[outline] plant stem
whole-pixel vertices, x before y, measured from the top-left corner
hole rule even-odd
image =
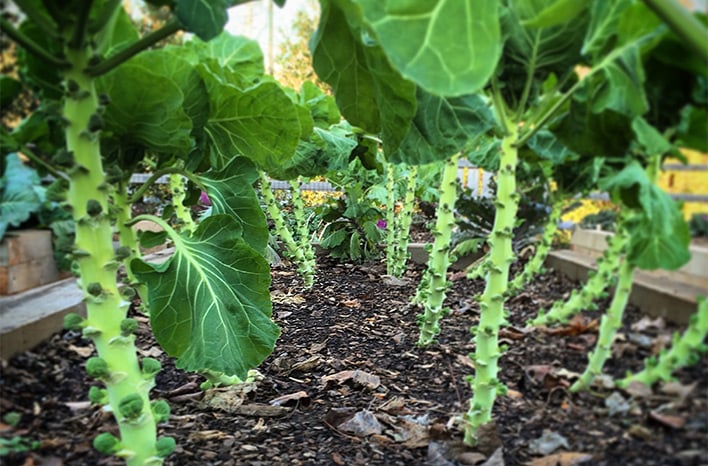
[[[399,216],[394,218],[396,229],[396,235],[394,241],[395,246],[394,251],[395,258],[394,263],[393,275],[397,277],[403,276],[406,268],[406,263],[409,256],[408,249],[408,245],[410,241],[410,230],[415,202],[415,191],[417,183],[417,166],[410,166],[408,174],[405,194],[402,208]]]
[[[397,258],[396,254],[397,246],[396,244],[395,205],[397,198],[395,178],[396,172],[396,166],[391,163],[386,163],[386,188],[387,192],[386,213],[386,231],[387,235],[386,244],[386,261],[387,275],[396,276],[396,262]]]
[[[688,46],[698,53],[703,61],[708,64],[708,29],[694,16],[676,0],[644,0],[648,7],[652,10],[680,37],[685,41]]]
[[[30,159],[35,163],[43,167],[49,173],[53,176],[59,179],[69,180],[69,176],[60,171],[44,160],[36,154],[25,144],[20,144],[19,147],[21,153]]]
[[[117,210],[116,217],[116,226],[118,230],[120,245],[131,249],[131,255],[124,260],[127,276],[130,284],[134,285],[138,283],[136,278],[131,268],[130,263],[133,258],[140,258],[140,252],[136,232],[132,227],[128,226],[132,216],[131,211],[131,206],[128,201],[128,197],[126,183],[121,183],[117,186],[117,190],[114,194],[114,204]],[[144,287],[140,287],[138,290],[141,298],[148,298],[144,291]],[[143,301],[144,305],[147,302]]]
[[[608,239],[608,246],[601,257],[597,259],[597,270],[585,283],[580,290],[574,290],[568,300],[562,300],[556,301],[548,312],[541,311],[535,319],[529,322],[529,325],[537,326],[563,322],[584,309],[589,309],[593,306],[593,302],[600,297],[607,288],[611,286],[620,264],[620,258],[629,240],[625,230],[622,226],[622,218],[619,217],[614,235]]]
[[[94,77],[100,76],[110,71],[139,53],[182,29],[182,27],[177,20],[172,20],[163,26],[163,27],[144,36],[129,46],[94,66],[87,67],[85,71],[87,75]]]
[[[667,381],[671,380],[673,372],[682,367],[692,364],[700,353],[705,353],[708,348],[703,342],[708,334],[708,299],[699,297],[698,309],[696,313],[691,316],[688,327],[680,337],[677,332],[674,336],[672,347],[667,351],[662,351],[658,358],[651,358],[645,362],[645,367],[642,371],[628,376],[616,384],[622,388],[626,388],[631,382],[640,382],[650,386],[659,381]]]
[[[489,249],[489,263],[485,290],[480,301],[480,319],[478,327],[470,330],[475,334],[475,353],[473,358],[475,366],[475,375],[471,382],[474,397],[469,401],[469,408],[464,417],[464,442],[469,445],[475,444],[478,428],[491,421],[491,411],[498,392],[504,389],[497,377],[498,371],[498,360],[501,354],[498,342],[498,331],[504,320],[504,298],[507,288],[510,265],[513,261],[512,240],[519,200],[519,196],[516,190],[516,169],[518,162],[518,153],[514,144],[518,135],[518,128],[515,122],[505,121],[504,125],[509,131],[502,141],[497,186],[497,207],[493,229],[488,238]]]
[[[73,216],[76,223],[75,255],[81,278],[80,285],[84,292],[87,310],[86,322],[100,358],[106,362],[111,374],[109,379],[105,380],[109,401],[119,425],[122,443],[134,454],[126,460],[129,466],[141,466],[156,456],[156,424],[150,406],[148,395],[155,379],[146,380],[142,375],[132,334],[128,339],[121,334],[121,323],[126,318],[129,305],[119,294],[116,275],[118,263],[114,256],[108,197],[100,150],[100,141],[97,134],[88,132],[89,119],[99,108],[93,79],[82,72],[91,55],[89,50],[67,50],[66,55],[72,66],[65,74],[65,78],[76,82],[80,91],[75,95],[85,95],[79,99],[69,96],[65,98],[63,113],[68,122],[65,132],[67,150],[74,154],[75,165],[70,172],[70,185],[68,199],[73,208]],[[140,396],[144,406],[139,423],[122,418],[119,408],[121,401],[136,394]],[[96,203],[100,204],[102,212],[96,213]],[[92,206],[93,215],[89,213],[87,206]]]
[[[298,271],[303,279],[304,284],[308,288],[312,286],[314,282],[314,269],[299,246],[286,224],[282,213],[278,205],[273,192],[270,186],[270,181],[264,172],[260,172],[261,184],[261,193],[266,203],[266,210],[269,216],[274,223],[276,232],[285,245],[288,256],[298,264]]]
[[[420,333],[417,346],[424,347],[431,344],[440,331],[439,322],[446,310],[443,306],[446,292],[450,285],[446,276],[451,261],[450,254],[450,246],[453,227],[455,226],[454,207],[458,194],[457,172],[460,155],[459,153],[446,161],[439,190],[439,201],[437,212],[436,226],[433,232],[434,240],[428,263],[428,274],[426,298],[423,303],[424,311],[419,320]]]
[[[73,49],[77,50],[84,47],[84,41],[87,30],[88,21],[91,10],[93,4],[93,0],[84,0],[81,5],[77,16],[77,20],[74,26],[72,37],[69,41],[68,46]]]
[[[8,21],[4,18],[0,16],[0,31],[4,32],[20,46],[33,55],[50,65],[63,69],[70,67],[71,63],[65,59],[57,57],[45,51],[43,47],[40,46],[20,32]]]
[[[623,314],[631,291],[633,277],[635,266],[625,259],[620,267],[618,283],[617,284],[611,304],[607,312],[602,318],[596,347],[589,359],[589,363],[586,369],[579,379],[571,386],[570,391],[575,392],[586,389],[590,386],[595,377],[601,374],[605,362],[609,357],[611,353],[611,347],[617,331],[621,326]]]
[[[196,224],[192,217],[191,211],[184,203],[186,196],[184,181],[180,174],[173,173],[168,175],[170,189],[172,193],[172,202],[178,222],[181,224],[181,228],[185,231],[192,232],[196,229]]]
[[[506,297],[510,297],[522,289],[542,270],[544,262],[551,248],[553,237],[557,229],[562,210],[562,202],[558,200],[553,203],[552,208],[544,228],[544,232],[541,239],[536,248],[536,251],[532,259],[527,263],[522,272],[513,279],[509,284]]]
[[[304,204],[302,197],[300,178],[293,180],[289,180],[291,191],[291,200],[296,223],[296,231],[298,235],[298,248],[302,251],[306,265],[302,269],[304,283],[305,287],[309,289],[314,285],[315,255],[314,247],[312,246],[311,237],[305,213]]]

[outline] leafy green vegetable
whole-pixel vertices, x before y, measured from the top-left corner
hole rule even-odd
[[[270,318],[271,308],[269,290],[270,280],[269,267],[263,256],[249,246],[242,237],[240,224],[229,216],[221,214],[209,217],[201,223],[191,236],[170,235],[176,247],[174,255],[163,264],[150,264],[137,259],[133,260],[132,267],[137,277],[147,284],[151,323],[158,341],[169,354],[178,358],[177,365],[186,370],[211,370],[246,379],[249,370],[258,365],[273,349],[279,330]]]
[[[458,96],[475,93],[486,85],[496,67],[501,51],[501,33],[499,23],[499,9],[497,0],[439,0],[424,2],[404,2],[393,0],[355,0],[362,8],[365,19],[371,26],[391,62],[404,77],[414,82],[433,94],[444,96]]]
[[[42,205],[43,199],[43,189],[40,185],[40,180],[35,170],[24,165],[17,153],[10,153],[5,156],[5,172],[0,180],[0,240],[4,236],[8,227],[18,227],[24,222],[28,220],[32,214],[37,213]]]

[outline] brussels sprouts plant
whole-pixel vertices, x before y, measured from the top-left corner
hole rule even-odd
[[[474,444],[479,427],[489,421],[496,394],[505,390],[498,376],[498,360],[502,356],[497,333],[504,320],[504,305],[512,256],[511,239],[518,211],[517,172],[518,163],[542,159],[556,166],[573,160],[633,157],[634,126],[645,124],[661,133],[684,119],[685,124],[669,136],[675,140],[692,141],[698,126],[691,124],[690,112],[698,119],[704,107],[695,91],[704,72],[705,50],[682,49],[690,58],[678,64],[670,52],[679,41],[660,21],[676,8],[649,1],[659,17],[641,2],[594,0],[590,2],[503,0],[463,1],[440,0],[424,4],[373,0],[321,0],[322,16],[311,44],[315,71],[330,85],[343,116],[352,124],[381,137],[384,152],[389,162],[416,165],[448,159],[465,148],[477,149],[471,163],[480,166],[482,156],[493,158],[498,166],[495,220],[488,241],[490,251],[479,324],[475,326],[475,375],[469,379],[474,393],[463,419],[466,443]],[[657,226],[645,231],[633,230],[635,249],[627,255],[639,266],[675,267],[686,261],[686,246],[674,204],[665,203],[664,197],[624,189],[625,202],[663,205],[655,221]],[[667,85],[666,73],[652,73],[660,64],[686,79],[686,87],[671,102],[661,98],[660,88]],[[687,32],[694,44],[701,43],[705,29],[692,15]],[[627,172],[615,183],[632,185]],[[611,165],[621,174],[626,162]],[[668,21],[669,26],[680,29],[679,21]],[[639,171],[647,162],[638,157]]]
[[[93,402],[108,406],[119,424],[120,438],[101,433],[93,443],[100,450],[124,458],[128,465],[160,464],[175,446],[171,438],[158,439],[156,424],[165,421],[170,413],[166,403],[149,397],[160,363],[137,355],[134,340],[136,322],[127,315],[136,286],[146,301],[151,327],[159,344],[185,369],[245,378],[272,350],[279,332],[271,317],[269,266],[263,256],[268,236],[266,224],[253,184],[258,178],[256,165],[286,166],[302,137],[307,137],[313,126],[311,114],[290,99],[286,90],[263,75],[263,57],[255,41],[219,34],[227,19],[226,2],[178,1],[169,3],[173,15],[163,28],[140,37],[119,2],[38,2],[17,1],[26,18],[19,26],[1,19],[2,32],[19,45],[22,75],[41,101],[45,118],[34,132],[14,132],[3,139],[3,147],[21,149],[29,143],[43,150],[35,159],[67,183],[65,206],[71,211],[77,231],[71,258],[86,300],[87,318],[69,315],[66,326],[79,330],[95,344],[99,356],[87,360],[86,371],[105,388],[94,387],[89,395]],[[131,205],[161,175],[170,175],[179,199],[184,176],[212,199],[212,215],[195,226],[186,220],[188,212],[180,212],[181,226],[150,215],[132,216]],[[164,264],[149,264],[138,258],[139,241],[131,226],[142,219],[160,224],[176,251]],[[127,189],[131,176],[148,156],[154,163],[155,175],[132,196]],[[188,44],[148,50],[159,41],[183,29],[197,36]],[[120,265],[126,265],[127,281],[121,284],[118,273]],[[142,235],[143,246],[155,241],[155,235]],[[119,237],[120,248],[113,248],[114,229]]]

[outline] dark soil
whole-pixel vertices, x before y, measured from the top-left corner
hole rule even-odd
[[[455,418],[466,409],[471,393],[465,377],[475,371],[467,355],[475,349],[468,328],[478,320],[478,306],[472,297],[481,291],[484,283],[456,279],[447,299],[452,313],[444,318],[438,344],[425,349],[417,349],[416,309],[407,305],[421,271],[419,267],[408,271],[409,284],[395,286],[383,282],[384,267],[380,263],[340,264],[321,257],[315,288],[304,293],[293,267],[283,266],[273,269],[274,318],[282,326],[282,335],[272,355],[259,368],[263,379],[234,389],[198,390],[203,377],[178,370],[153,343],[146,327],[138,334],[143,354],[162,359],[164,366],[152,395],[169,400],[174,414],[160,433],[176,437],[179,450],[165,462],[169,465],[439,465],[465,464],[550,466],[579,464],[656,466],[708,464],[708,362],[705,357],[696,365],[677,372],[677,382],[659,384],[651,391],[622,391],[596,387],[590,392],[572,395],[567,388],[586,365],[586,354],[595,344],[598,313],[590,313],[557,330],[522,331],[526,319],[570,291],[574,285],[553,272],[541,277],[508,303],[511,325],[502,331],[502,340],[509,348],[501,359],[500,377],[510,391],[495,404],[496,428],[488,429],[477,450],[459,447],[460,431]],[[63,332],[44,344],[3,364],[0,382],[2,414],[15,411],[22,415],[16,427],[0,423],[0,437],[39,441],[34,451],[0,457],[0,464],[36,466],[123,464],[117,460],[100,456],[90,447],[93,437],[104,430],[116,431],[111,417],[85,402],[90,383],[81,367],[91,352],[90,343],[75,332]],[[641,368],[643,359],[666,344],[675,327],[645,318],[630,306],[605,372],[615,378]],[[536,442],[545,434],[546,442]]]

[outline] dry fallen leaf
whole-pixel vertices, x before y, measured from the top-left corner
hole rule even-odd
[[[656,411],[651,411],[649,415],[650,418],[655,420],[661,424],[668,427],[675,429],[680,429],[684,427],[686,423],[686,419],[683,417],[675,415],[663,414]]]
[[[346,370],[334,374],[322,377],[322,382],[325,386],[330,382],[335,382],[339,384],[343,384],[350,381],[358,385],[360,385],[372,390],[376,389],[380,384],[380,378],[377,376],[361,370]]]
[[[68,349],[78,354],[84,358],[88,358],[92,355],[94,351],[93,347],[80,347],[73,345],[68,345]]]
[[[304,391],[300,391],[293,393],[284,395],[274,399],[269,402],[271,406],[283,406],[299,404],[309,401],[309,395]]]
[[[592,460],[592,455],[576,452],[563,452],[544,457],[535,459],[529,463],[527,463],[527,466],[575,466],[587,463]]]

